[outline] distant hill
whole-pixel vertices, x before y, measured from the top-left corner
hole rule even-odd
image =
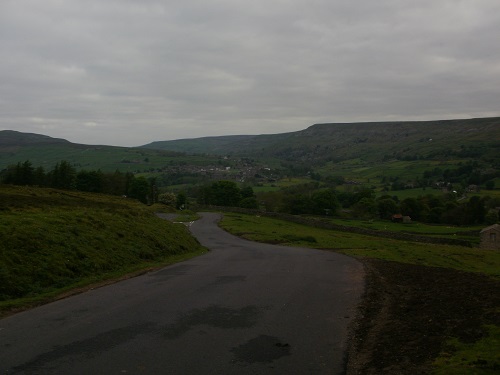
[[[123,172],[135,172],[160,166],[170,159],[180,156],[175,152],[111,146],[89,145],[72,143],[66,140],[37,134],[25,133],[9,130],[0,131],[0,170],[8,166],[29,160],[35,166],[41,166],[48,170],[52,169],[57,163],[63,160],[67,161],[78,169],[112,171],[119,170]]]
[[[296,133],[279,133],[281,134],[257,135],[240,135],[214,136],[197,138],[162,141],[157,141],[141,146],[141,148],[163,150],[168,150],[187,153],[207,154],[224,155],[230,153],[251,153],[257,149],[261,148],[265,145],[271,145],[284,139],[290,134]]]
[[[63,139],[53,138],[42,135],[9,131],[0,131],[0,169],[29,159],[36,166],[40,165],[49,169],[62,160],[67,160],[77,168],[113,171],[147,172],[169,165],[176,165],[182,160],[182,165],[213,165],[219,156],[249,157],[255,160],[283,162],[296,165],[301,164],[316,167],[345,160],[358,159],[375,163],[390,160],[468,160],[480,158],[496,170],[500,164],[500,117],[471,119],[409,122],[329,123],[313,125],[301,131],[264,135],[240,135],[161,141],[134,148],[75,144]]]
[[[69,144],[70,142],[64,139],[54,138],[47,136],[38,134],[30,133],[24,133],[16,131],[10,130],[4,130],[0,132],[0,148],[4,148],[8,147],[10,148],[33,145],[61,144]]]
[[[206,153],[217,154],[223,154],[235,144],[241,142],[255,138],[255,135],[231,135],[229,136],[219,136],[207,137],[192,139],[182,139],[170,141],[156,141],[140,147],[142,148],[166,150],[196,154],[202,154]]]
[[[361,157],[379,160],[392,156],[407,157],[425,157],[451,150],[457,151],[477,147],[488,147],[490,152],[498,152],[500,145],[500,117],[471,119],[431,121],[399,122],[333,123],[317,124],[301,131],[269,135],[206,137],[202,138],[157,142],[142,146],[144,148],[223,155],[227,154],[271,157],[293,161],[302,160],[316,161],[333,160],[344,160],[356,157]]]

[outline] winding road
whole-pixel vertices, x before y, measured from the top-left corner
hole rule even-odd
[[[354,316],[363,288],[363,269],[361,264],[352,258],[326,251],[286,247],[249,242],[229,234],[217,226],[219,215],[206,212],[201,219],[190,226],[191,231],[210,252],[202,256],[151,273],[87,292],[8,317],[0,321],[0,374],[233,374],[343,374],[348,325]]]

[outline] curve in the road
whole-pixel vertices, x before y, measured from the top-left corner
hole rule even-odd
[[[0,374],[268,374],[342,374],[348,328],[363,289],[363,267],[357,260],[331,252],[256,243],[240,239],[225,232],[217,226],[218,214],[205,213],[201,219],[190,226],[191,231],[210,252],[197,258],[151,273],[56,302],[0,320]]]

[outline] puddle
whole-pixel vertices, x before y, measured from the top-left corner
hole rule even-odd
[[[237,361],[249,363],[262,362],[269,363],[282,357],[290,355],[291,348],[289,344],[280,340],[276,337],[264,335],[259,336],[250,340],[246,343],[232,349],[232,351]]]
[[[203,309],[195,309],[179,318],[176,323],[165,327],[164,336],[170,339],[174,339],[182,335],[194,327],[205,325],[217,328],[229,329],[253,327],[256,324],[259,313],[259,309],[255,306],[247,306],[240,309],[233,309],[214,305]]]

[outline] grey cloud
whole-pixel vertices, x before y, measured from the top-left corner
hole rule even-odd
[[[390,1],[291,0],[240,2],[232,0],[137,1],[131,0],[45,0],[4,0],[0,5],[0,128],[44,133],[76,142],[139,145],[155,140],[226,134],[275,133],[302,129],[316,122],[335,121],[364,121],[474,117],[499,115],[496,99],[500,96],[500,51],[496,46],[500,30],[500,3],[495,0]]]

